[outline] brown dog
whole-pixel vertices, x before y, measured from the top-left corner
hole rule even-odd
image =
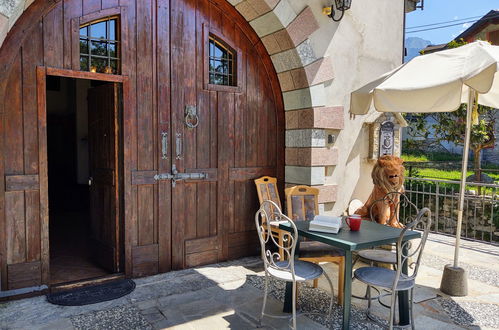
[[[399,201],[396,193],[392,199],[387,198],[381,201],[388,192],[403,192],[404,172],[403,160],[399,157],[386,155],[379,158],[372,171],[372,176],[374,187],[369,197],[364,206],[354,212],[364,217],[369,217],[373,216],[377,223],[399,228],[403,228],[403,226],[398,220],[398,210],[395,209]],[[376,203],[373,207],[374,201]]]

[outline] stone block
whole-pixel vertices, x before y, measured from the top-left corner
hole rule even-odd
[[[245,2],[241,2],[235,6],[236,10],[248,21],[252,21],[253,20],[260,15],[251,7],[247,1],[243,1]]]
[[[323,185],[325,182],[325,167],[309,167],[289,166],[285,166],[285,182],[294,184],[315,185]]]
[[[332,80],[334,78],[334,74],[332,65],[330,57],[326,57],[318,60],[308,65],[304,68],[307,79],[309,85],[314,85],[322,83],[328,81]]]
[[[0,1],[0,13],[8,18],[11,16],[15,9],[19,4],[20,2],[20,0],[12,0],[10,1]]]
[[[271,58],[277,73],[287,71],[298,68],[302,66],[301,60],[295,48],[285,51],[272,55]]]
[[[325,105],[325,92],[323,84],[308,88],[285,92],[283,94],[284,105],[286,111],[291,110],[303,109],[307,108],[316,107],[321,107]]]
[[[282,29],[274,33],[275,38],[280,47],[281,51],[289,50],[290,49],[295,48],[295,46],[292,41],[286,29]]]
[[[288,26],[296,17],[297,16],[290,4],[289,1],[280,1],[274,9],[273,11],[278,18],[284,28]]]
[[[320,27],[314,16],[311,9],[307,6],[289,25],[287,28],[289,35],[295,46],[299,45],[301,43],[305,40],[314,32]]]
[[[319,199],[318,203],[324,203],[335,202],[337,198],[337,185],[321,185],[323,186],[319,186],[313,187],[319,189]]]
[[[259,16],[269,12],[270,11],[274,8],[278,1],[274,0],[247,0],[247,1],[252,8],[257,12]]]
[[[302,166],[327,166],[336,165],[338,161],[338,148],[286,148],[285,153],[285,165]]]
[[[281,91],[287,91],[297,89],[295,88],[294,87],[293,79],[290,72],[291,71],[286,71],[278,74],[278,78],[280,83]]]
[[[12,28],[18,19],[22,14],[24,11],[24,2],[22,3],[20,3],[14,7],[9,17],[9,30],[12,29]]]
[[[337,106],[335,107],[324,107],[305,109],[293,111],[287,111],[285,115],[286,117],[286,129],[313,128],[342,129],[344,128],[344,111],[342,106]]]
[[[254,19],[250,21],[250,24],[253,28],[259,37],[263,37],[270,34],[282,29],[284,27],[275,12],[276,11],[271,11],[266,14]],[[256,13],[253,8],[251,9]]]
[[[281,52],[281,49],[275,37],[275,34],[271,34],[262,38],[261,37],[262,42],[266,49],[270,56],[271,55]]]
[[[228,0],[228,2],[234,6],[235,6],[244,1],[246,0]]]
[[[296,47],[296,49],[301,60],[303,66],[307,65],[317,60],[318,59],[314,51],[309,39],[306,40]]]
[[[3,43],[3,42],[5,39],[9,29],[8,26],[8,18],[5,16],[1,14],[0,15],[0,47]]]
[[[309,86],[308,80],[305,69],[303,68],[299,68],[290,71],[293,81],[294,89],[300,89],[305,88]]]
[[[303,129],[301,130],[288,130],[285,132],[286,136],[286,147],[325,147],[326,143],[326,131],[319,129]]]
[[[36,0],[26,0],[24,4],[24,10],[25,10]]]

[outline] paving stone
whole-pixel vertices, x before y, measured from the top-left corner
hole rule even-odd
[[[71,330],[75,329],[70,319],[68,318],[62,318],[64,319],[59,319],[53,322],[48,323],[41,326],[40,327],[36,326],[30,326],[30,330]]]

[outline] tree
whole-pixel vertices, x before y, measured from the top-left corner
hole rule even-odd
[[[413,148],[418,148],[421,144],[438,143],[444,141],[463,146],[464,142],[466,125],[466,116],[467,104],[462,104],[459,109],[453,112],[434,113],[414,114],[406,115],[406,119],[409,123],[408,135],[412,138],[407,140],[407,146]],[[477,109],[479,117],[477,126],[472,124],[470,140],[470,148],[473,152],[474,160],[475,181],[480,182],[481,178],[480,168],[481,152],[484,149],[494,147],[495,139],[495,120],[493,115],[492,108],[474,104]],[[457,48],[467,43],[461,39],[456,41],[452,41],[448,43],[446,48]],[[428,122],[434,122],[434,124],[428,124]],[[432,135],[433,139],[429,139]]]

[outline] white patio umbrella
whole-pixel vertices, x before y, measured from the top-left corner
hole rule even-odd
[[[478,96],[478,103],[489,107],[499,108],[499,46],[493,46],[486,42],[478,41],[460,47],[417,57],[351,93],[350,113],[360,115],[368,113],[373,102],[376,111],[385,112],[418,113],[439,112],[448,112],[457,110],[462,103],[468,103],[466,131],[463,152],[463,157],[458,209],[458,214],[454,261],[454,268],[458,269],[460,238],[463,213],[466,173],[468,158],[473,103]]]

